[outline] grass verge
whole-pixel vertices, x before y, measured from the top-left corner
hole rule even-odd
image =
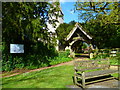
[[[67,85],[69,85],[73,84],[72,79],[72,77],[74,73],[73,66],[69,65],[65,65],[63,66],[55,67],[39,71],[32,72],[28,73],[25,73],[18,75],[10,77],[3,78],[2,81],[2,87],[5,88],[66,88]]]

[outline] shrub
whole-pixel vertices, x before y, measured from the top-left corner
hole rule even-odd
[[[99,54],[95,55],[93,59],[101,59],[109,57],[109,54]]]
[[[67,56],[71,53],[70,52],[68,49],[67,51],[61,52],[59,52],[58,56],[52,59],[49,59],[50,63],[50,65],[53,65],[65,62],[72,60],[73,59]]]
[[[120,65],[120,61],[119,63],[120,57],[120,53],[117,53],[116,56],[112,57],[111,58],[109,54],[99,54],[94,57],[94,59],[100,59],[109,58],[111,66],[112,65]]]
[[[120,58],[120,53],[118,53],[117,56],[113,57],[110,57],[110,64],[113,65],[120,65],[120,60],[119,62]]]
[[[49,65],[54,65],[65,62],[72,60],[73,59],[68,57],[68,56],[70,53],[70,51],[69,50],[62,52],[56,53],[54,50],[56,49],[53,49],[53,51],[51,50],[49,51],[48,49],[48,51],[52,53],[48,54],[50,53],[44,53],[44,51],[41,55],[41,53],[29,54],[25,56],[22,57],[18,55],[16,56],[11,56],[10,55],[9,60],[3,61],[2,59],[2,65],[3,63],[2,70],[3,71],[10,71],[16,68],[20,69],[25,68],[30,69],[34,69],[42,67],[51,66]],[[52,49],[51,47],[50,49]]]
[[[2,62],[2,71],[10,71],[16,68],[22,69],[21,68],[33,69],[41,67],[49,66],[50,64],[48,63],[51,63],[47,60],[50,58],[53,58],[57,56],[58,54],[53,46],[46,47],[48,46],[46,45],[44,45],[40,43],[38,43],[33,47],[29,49],[33,51],[29,52],[25,52],[24,54],[9,54],[11,53],[7,54],[3,53]]]

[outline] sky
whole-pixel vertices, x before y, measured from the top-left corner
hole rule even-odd
[[[74,13],[73,9],[74,11],[74,6],[75,2],[60,2],[61,8],[64,15],[64,21],[65,23],[69,23],[71,21],[76,20],[74,21],[78,22],[78,13]]]

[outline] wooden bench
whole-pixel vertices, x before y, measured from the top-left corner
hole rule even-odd
[[[79,61],[75,61],[74,64],[74,71],[75,69],[74,78],[74,84],[81,86],[84,88],[86,88],[86,84],[94,83],[99,81],[108,80],[106,79],[111,79],[115,78],[113,77],[109,74],[118,73],[118,70],[110,69],[110,64],[109,59],[102,59],[100,60],[91,60]]]

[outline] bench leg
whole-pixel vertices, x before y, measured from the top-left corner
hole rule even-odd
[[[84,89],[85,87],[85,79],[82,79],[82,85]]]
[[[74,83],[76,86],[77,82],[77,77],[75,75],[73,79],[74,79]]]
[[[84,89],[85,87],[85,75],[83,71],[82,76],[82,85]]]
[[[74,77],[76,76],[72,76],[73,82],[75,85],[75,78]]]

